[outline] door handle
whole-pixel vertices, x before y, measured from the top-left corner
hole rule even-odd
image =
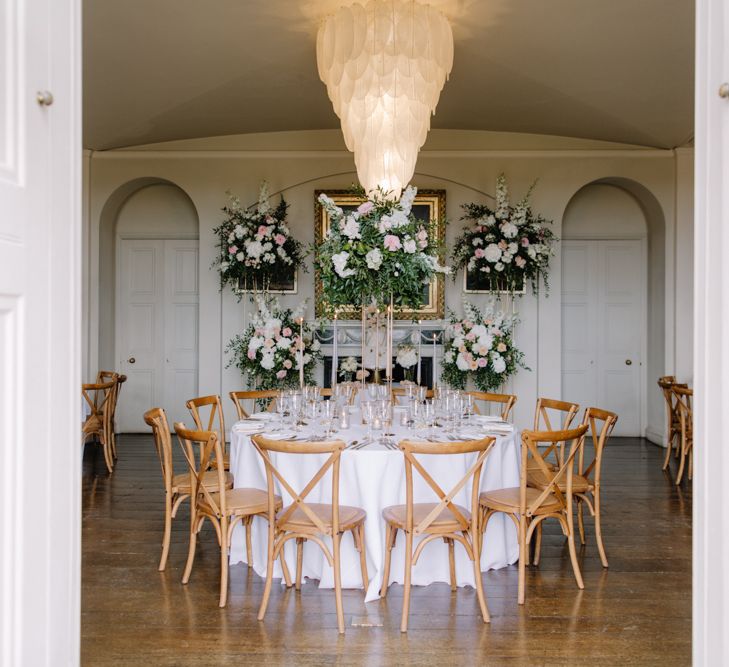
[[[137,361],[136,360],[134,357],[130,357],[128,360],[128,363],[133,364]]]
[[[632,360],[628,359],[625,362],[625,364],[629,366],[633,364]]]

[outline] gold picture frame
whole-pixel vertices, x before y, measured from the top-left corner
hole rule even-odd
[[[429,223],[435,222],[435,236],[440,246],[444,247],[445,237],[446,191],[441,189],[419,190],[412,207],[412,212],[417,218]],[[426,301],[420,309],[405,309],[395,312],[394,318],[400,320],[439,320],[445,317],[445,276],[439,273],[428,286],[423,289],[427,291]],[[315,244],[318,246],[326,236],[330,222],[328,214],[319,201],[320,194],[324,194],[333,200],[335,204],[345,210],[355,209],[366,200],[347,190],[315,190]],[[322,281],[318,269],[315,273],[315,295],[316,305],[315,312],[317,317],[324,316]],[[361,316],[360,309],[353,308],[340,310],[340,319],[358,320]],[[440,256],[441,263],[445,262],[445,256]]]

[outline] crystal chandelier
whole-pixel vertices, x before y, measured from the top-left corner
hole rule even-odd
[[[380,186],[398,197],[413,175],[419,149],[425,141],[440,93],[453,64],[453,40],[451,28],[446,18],[432,7],[410,0],[369,0],[365,6],[358,3],[344,7],[325,19],[317,38],[317,60],[320,79],[325,83],[335,112],[340,119],[347,148],[354,153],[359,180],[368,193]]]

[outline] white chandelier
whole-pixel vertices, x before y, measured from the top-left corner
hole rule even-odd
[[[325,83],[335,112],[340,119],[347,148],[354,153],[359,180],[366,191],[370,192],[379,186],[398,197],[413,175],[419,149],[425,141],[441,90],[451,70],[453,61],[453,40],[451,28],[446,18],[432,7],[410,0],[369,0],[364,7],[358,3],[340,9],[326,18],[317,35],[317,60],[320,79]]]

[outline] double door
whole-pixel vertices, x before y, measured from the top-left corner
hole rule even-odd
[[[120,432],[141,432],[149,430],[143,420],[143,413],[151,407],[163,407],[167,412],[171,428],[175,421],[185,421],[189,426],[190,418],[184,402],[198,394],[198,313],[199,293],[198,240],[138,240],[120,239],[117,272],[116,353],[118,368],[129,378],[122,389],[117,410],[117,424]]]

